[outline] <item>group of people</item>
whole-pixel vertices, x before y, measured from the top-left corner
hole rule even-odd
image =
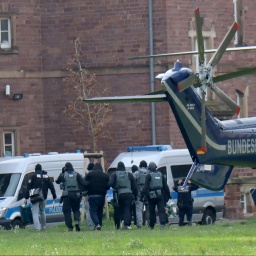
[[[63,191],[60,199],[63,203],[63,211],[65,223],[69,231],[73,231],[74,228],[72,218],[72,213],[74,220],[76,231],[80,231],[80,204],[83,190],[87,192],[87,198],[89,205],[89,212],[87,215],[88,219],[90,215],[91,220],[93,223],[93,229],[101,230],[103,210],[105,203],[105,199],[106,193],[109,188],[108,183],[109,179],[108,175],[104,173],[101,164],[97,163],[94,165],[90,165],[92,170],[83,177],[75,171],[71,163],[67,162],[63,168],[61,173],[55,182],[60,185],[60,186]],[[35,168],[35,174],[28,180],[27,189],[24,201],[25,205],[30,197],[30,192],[38,188],[41,188],[43,195],[43,199],[32,203],[32,213],[35,230],[40,231],[46,228],[45,201],[47,199],[48,189],[50,189],[54,201],[56,201],[56,192],[53,184],[46,172],[43,171],[41,165],[37,164]]]
[[[132,166],[132,172],[127,171],[123,162],[118,162],[117,169],[110,177],[104,172],[100,163],[89,163],[84,177],[75,171],[71,163],[67,162],[63,168],[61,173],[55,182],[63,189],[61,200],[63,203],[63,212],[66,225],[69,231],[73,231],[72,212],[76,231],[80,231],[80,204],[83,195],[87,224],[89,230],[101,230],[102,226],[103,209],[106,202],[106,195],[107,191],[111,186],[113,189],[113,198],[112,203],[114,207],[114,222],[116,229],[120,229],[121,225],[125,229],[131,229],[132,215],[137,228],[141,228],[144,223],[143,219],[144,209],[146,209],[146,218],[150,229],[154,229],[156,222],[156,207],[159,217],[160,229],[163,229],[168,222],[168,218],[166,214],[166,203],[171,197],[170,191],[165,177],[158,171],[155,162],[150,162],[148,166],[146,161],[142,160],[138,166]],[[26,204],[29,197],[29,192],[34,189],[41,188],[43,193],[43,200],[32,203],[32,212],[35,230],[39,231],[46,228],[45,201],[47,197],[48,189],[50,189],[54,201],[56,201],[56,194],[54,186],[46,172],[43,171],[41,165],[37,164],[35,168],[35,174],[29,179],[24,203]],[[172,189],[178,193],[178,198],[177,205],[179,209],[179,224],[181,227],[184,223],[184,216],[187,215],[187,219],[190,225],[192,218],[193,200],[191,195],[191,191],[197,189],[197,185],[188,182],[186,191],[178,189],[182,186],[182,179]]]

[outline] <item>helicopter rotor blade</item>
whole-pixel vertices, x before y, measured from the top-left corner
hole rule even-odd
[[[169,53],[153,55],[139,56],[127,58],[127,60],[143,59],[154,58],[162,57],[177,56],[194,55],[200,53],[197,51],[187,51],[185,52]],[[248,46],[244,47],[236,47],[228,48],[224,51],[228,52],[237,51],[242,51],[247,50],[245,51],[252,50],[256,50],[256,46]],[[216,49],[209,49],[204,51],[205,54],[215,53],[218,50]]]
[[[238,25],[235,21],[227,33],[225,37],[221,43],[217,50],[210,60],[208,64],[209,66],[210,64],[213,68],[219,62],[222,56],[226,50],[231,41],[238,29]]]
[[[234,78],[241,76],[250,74],[256,72],[256,67],[252,67],[248,68],[245,68],[241,70],[228,73],[223,75],[218,75],[220,76],[213,77],[213,82],[215,83],[219,83],[217,82],[223,81]]]
[[[240,106],[238,105],[222,91],[220,88],[213,84],[211,87],[211,88],[222,101],[235,113],[238,115],[240,111]]]
[[[178,83],[178,91],[181,92],[183,91],[192,85],[196,84],[200,84],[201,85],[198,74],[197,73],[193,75],[192,75],[184,80]]]
[[[199,9],[198,7],[195,11],[195,19],[196,27],[197,41],[199,57],[199,62],[200,64],[204,63],[205,59],[204,58],[204,41],[202,33],[202,29],[201,20]]]

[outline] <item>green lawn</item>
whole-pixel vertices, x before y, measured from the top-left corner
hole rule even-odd
[[[68,232],[64,224],[60,224],[55,227],[51,227],[44,231],[40,232],[36,232],[30,228],[10,230],[8,231],[0,230],[0,255],[256,255],[256,220],[241,221],[233,222],[219,222],[214,225],[208,226],[203,226],[199,225],[191,226],[179,227],[175,225],[169,226],[164,230],[159,230],[158,225],[154,230],[150,230],[146,227],[139,229],[133,226],[131,230],[114,230],[113,220],[104,221],[104,225],[101,231],[88,231],[85,223],[81,223],[82,232]]]

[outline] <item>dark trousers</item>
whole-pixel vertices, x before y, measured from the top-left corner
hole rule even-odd
[[[130,226],[131,224],[131,211],[133,196],[132,194],[124,193],[125,194],[120,194],[118,198],[119,211],[120,217],[121,215],[124,221],[124,225],[126,226]]]
[[[74,221],[78,223],[75,224],[78,224],[80,219],[80,205],[81,197],[76,193],[69,192],[69,195],[64,197],[63,198],[63,212],[66,226],[71,229],[73,229],[71,212],[72,213],[73,212],[74,217]]]
[[[186,215],[188,223],[189,222],[193,221],[192,220],[193,205],[190,203],[186,204],[179,204],[179,226],[183,226],[184,225],[184,221],[185,215]]]
[[[161,225],[165,225],[166,224],[166,220],[165,205],[164,198],[163,197],[157,198],[149,199],[149,226],[153,229],[156,222],[156,211],[155,213],[156,205],[158,210],[159,220]]]
[[[93,222],[95,226],[99,225],[102,226],[102,222],[103,210],[105,202],[105,196],[99,195],[92,195],[94,196],[89,196],[88,199],[90,207],[90,215]]]
[[[119,205],[115,204],[114,207],[114,221],[115,227],[116,229],[120,229],[120,225],[122,219],[123,221],[123,217],[121,216],[120,215]]]
[[[133,220],[134,225],[136,225],[136,207],[135,202],[132,203],[131,212],[131,216],[133,217],[131,217]]]

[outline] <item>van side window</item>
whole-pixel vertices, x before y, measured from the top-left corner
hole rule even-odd
[[[19,173],[2,173],[4,174],[0,174],[0,197],[3,197],[14,196],[17,189],[18,184],[20,179],[21,174]]]
[[[171,166],[171,169],[173,180],[174,183],[181,179],[185,178],[187,175],[191,167],[191,165],[176,165]]]

